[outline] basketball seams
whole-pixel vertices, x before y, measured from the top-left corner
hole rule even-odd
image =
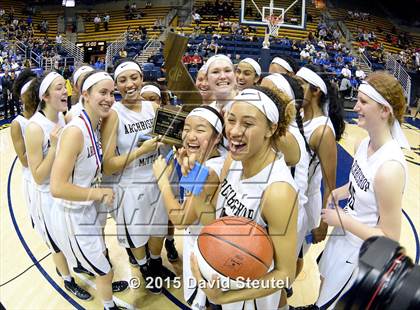
[[[255,228],[256,228],[262,233],[260,234],[266,236],[270,237],[268,239],[270,243],[273,254],[274,252],[274,247],[270,236],[267,230],[266,230],[258,224],[253,220],[244,217],[240,217],[231,216],[227,217],[223,217],[214,221],[212,225],[218,222],[222,222],[227,225],[236,225],[240,226],[251,225]],[[233,222],[237,222],[235,223],[229,223],[230,221]]]
[[[228,240],[216,235],[210,233],[204,232],[206,233],[202,233],[201,236],[208,236],[213,237],[221,241],[225,242],[230,245],[240,250],[244,253],[253,258],[258,262],[265,266],[267,270],[271,267],[269,266],[268,266],[259,258],[250,252],[248,250],[241,247],[236,244],[235,244]],[[199,240],[201,238],[198,238],[198,242]],[[210,263],[209,265],[213,267]]]

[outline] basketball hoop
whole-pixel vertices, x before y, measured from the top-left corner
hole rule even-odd
[[[279,16],[275,15],[270,15],[264,18],[264,20],[267,24],[268,30],[269,30],[268,34],[271,36],[277,37],[279,29],[284,22],[284,16],[283,14]]]

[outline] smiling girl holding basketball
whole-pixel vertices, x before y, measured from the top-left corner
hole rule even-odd
[[[199,219],[202,225],[208,225],[213,219],[228,216],[244,216],[267,229],[274,245],[274,262],[273,269],[260,279],[261,283],[273,280],[280,280],[292,282],[295,276],[296,264],[297,230],[297,208],[298,202],[297,187],[281,153],[276,153],[273,142],[279,136],[284,135],[291,117],[282,102],[283,98],[279,92],[262,87],[255,87],[244,90],[236,97],[226,118],[226,134],[229,141],[230,155],[224,160],[220,181],[210,174],[200,196],[191,196],[191,204],[187,205],[184,211],[184,224],[190,224]],[[241,309],[255,303],[262,309],[277,309],[280,299],[280,292],[281,288],[277,287],[255,289],[247,288],[240,290],[223,292],[217,288],[205,288],[204,291],[211,302],[221,304],[223,309]],[[224,194],[227,187],[237,193],[236,198],[243,207],[239,214]],[[199,284],[203,279],[197,265],[196,259],[192,255],[192,265],[193,273]],[[194,158],[186,158],[179,159],[186,165],[192,165]],[[285,297],[281,304],[287,309]]]

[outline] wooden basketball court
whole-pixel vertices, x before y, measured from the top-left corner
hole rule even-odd
[[[93,278],[75,275],[76,281],[91,292],[94,297],[91,301],[83,302],[68,294],[56,272],[47,248],[32,228],[23,196],[21,180],[22,176],[20,162],[15,160],[15,155],[10,137],[10,128],[0,130],[1,166],[1,199],[0,228],[1,240],[0,275],[0,301],[6,309],[103,309],[101,301],[96,295]],[[419,259],[419,251],[418,236],[416,230],[420,230],[420,196],[418,190],[420,186],[420,130],[412,124],[404,123],[403,129],[413,149],[406,152],[409,174],[409,182],[403,202],[403,220],[401,242],[412,259]],[[152,295],[142,287],[129,289],[124,292],[115,294],[117,303],[130,309],[188,309],[183,300],[182,288],[171,288],[160,295]],[[316,258],[325,244],[319,244],[312,247],[305,259],[304,269],[293,285],[294,294],[290,301],[290,305],[303,305],[315,302],[318,293],[319,277],[315,263]],[[106,240],[114,268],[115,280],[127,279],[134,287],[137,279],[141,278],[139,270],[131,267],[124,249],[117,244],[115,233],[115,224],[112,219],[108,219],[106,230],[107,235]],[[354,142],[367,134],[354,124],[349,124],[340,147],[338,165],[338,186],[347,182]],[[165,259],[167,254],[163,253],[164,264],[182,276],[182,261],[172,265]],[[182,232],[177,231],[176,242],[179,253],[182,253]],[[43,261],[33,266],[39,260]]]

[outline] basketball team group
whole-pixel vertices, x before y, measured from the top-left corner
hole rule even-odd
[[[113,269],[104,237],[104,229],[109,215],[115,219],[118,244],[128,252],[127,262],[139,268],[150,293],[160,294],[163,285],[177,276],[162,264],[161,252],[165,246],[169,262],[179,258],[174,243],[174,227],[183,231],[183,290],[185,302],[195,309],[293,309],[287,302],[294,280],[302,270],[305,255],[312,244],[323,241],[331,225],[332,230],[318,264],[321,282],[317,302],[299,309],[331,309],[354,281],[358,257],[363,241],[373,236],[382,235],[398,241],[400,237],[402,199],[407,180],[407,167],[401,148],[410,147],[400,127],[406,105],[403,89],[398,81],[386,71],[372,72],[360,85],[355,108],[358,126],[367,131],[368,136],[354,146],[354,159],[347,184],[336,189],[337,143],[344,133],[343,107],[336,88],[330,82],[326,72],[314,64],[299,68],[288,58],[275,57],[271,62],[268,75],[263,78],[260,64],[248,57],[235,66],[229,57],[220,54],[211,57],[198,72],[196,84],[204,103],[187,114],[182,132],[182,146],[165,145],[160,136],[151,136],[157,108],[161,106],[164,92],[157,83],[144,83],[141,66],[129,58],[115,64],[113,75],[83,65],[73,75],[73,95],[79,99],[68,111],[65,79],[59,74],[51,71],[38,78],[31,70],[22,70],[13,89],[21,100],[24,112],[12,121],[11,132],[14,148],[23,167],[24,193],[33,227],[52,252],[53,261],[66,289],[82,300],[89,300],[92,295],[77,284],[70,271],[89,274],[95,279],[97,294],[106,309],[121,309],[113,300],[113,293],[125,290],[128,285],[125,281],[113,281]],[[226,290],[216,286],[195,286],[190,284],[211,280],[204,277],[203,262],[209,261],[197,249],[197,238],[202,228],[223,217],[248,219],[259,226],[270,236],[273,250],[272,262],[259,281],[284,281],[285,287],[246,287]],[[208,172],[193,188],[181,184],[183,179],[194,174],[198,168]],[[210,264],[216,278],[224,276],[219,265]],[[115,102],[114,89],[120,93],[122,99]],[[345,198],[348,203],[342,209],[338,203]],[[211,255],[218,256],[216,245]]]

